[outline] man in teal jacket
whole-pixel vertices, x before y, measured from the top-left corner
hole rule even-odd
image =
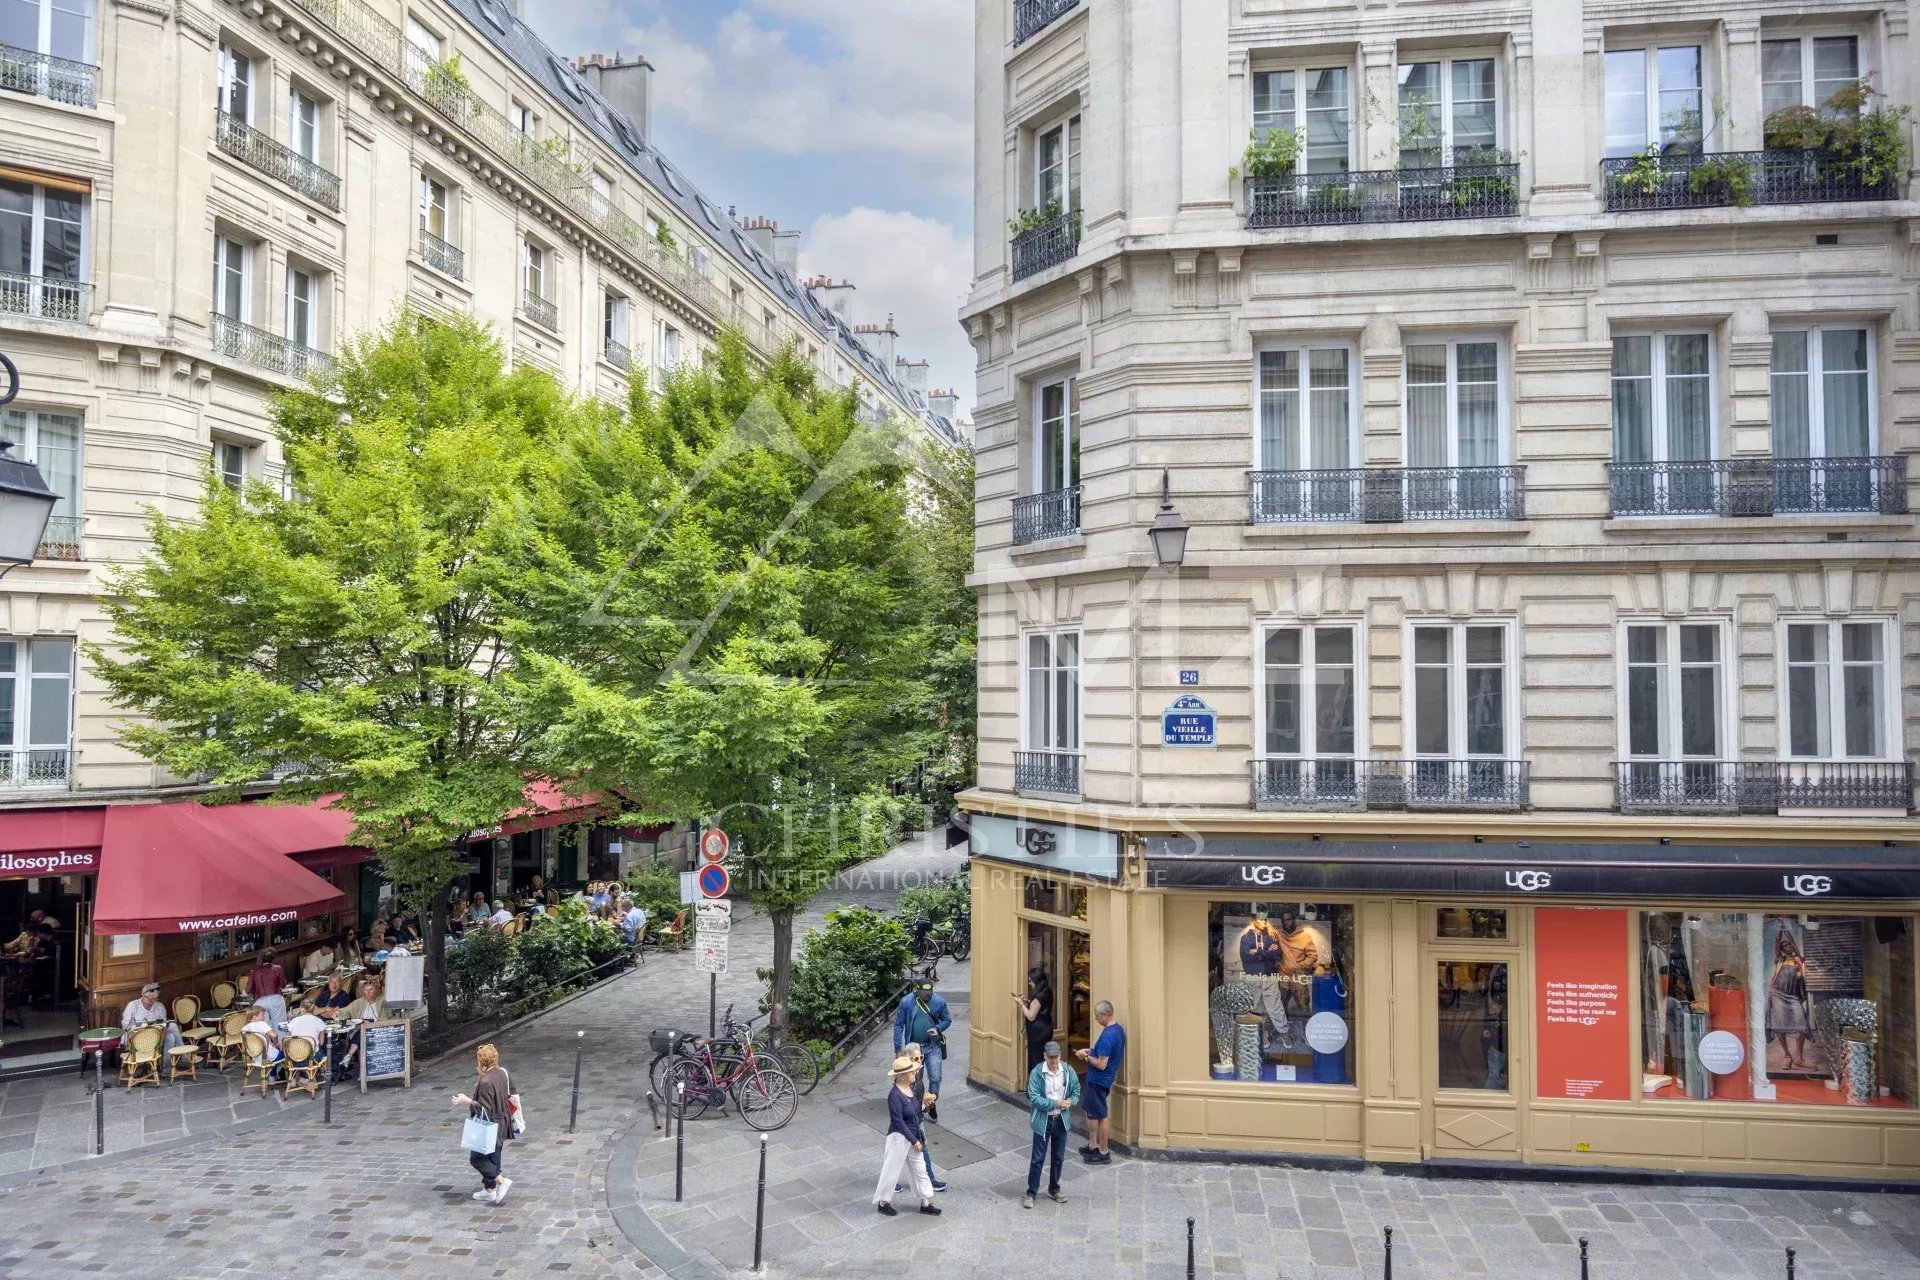
[[[1038,1191],[1043,1164],[1048,1163],[1050,1147],[1049,1198],[1063,1204],[1066,1198],[1061,1189],[1061,1178],[1068,1135],[1068,1112],[1081,1102],[1081,1087],[1077,1072],[1061,1060],[1061,1047],[1057,1041],[1047,1041],[1043,1061],[1031,1070],[1028,1081],[1032,1143],[1028,1181],[1022,1207],[1031,1210]]]

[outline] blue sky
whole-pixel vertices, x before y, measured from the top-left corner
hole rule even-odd
[[[932,360],[932,384],[958,388],[964,412],[973,402],[973,354],[954,316],[971,277],[972,0],[526,0],[526,19],[562,57],[591,52],[642,54],[653,64],[653,140],[719,204],[802,230],[802,271],[850,279],[858,286],[853,305],[856,321],[878,321],[894,313],[903,355]]]

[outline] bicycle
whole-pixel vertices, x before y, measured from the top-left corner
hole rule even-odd
[[[797,1040],[783,1038],[776,1045],[771,1025],[753,1029],[754,1025],[770,1015],[764,1014],[746,1024],[757,1049],[774,1057],[794,1080],[802,1097],[810,1094],[824,1075],[825,1068],[818,1055],[805,1044]]]
[[[747,1126],[763,1132],[783,1128],[797,1112],[799,1093],[792,1077],[770,1054],[765,1061],[757,1053],[745,1027],[734,1021],[730,1004],[723,1023],[726,1034],[716,1038],[695,1038],[690,1045],[683,1040],[675,1049],[660,1056],[666,1059],[661,1094],[677,1107],[681,1088],[685,1091],[685,1116],[695,1119],[711,1107],[723,1107],[731,1099]]]

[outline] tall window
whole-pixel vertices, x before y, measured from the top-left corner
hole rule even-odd
[[[1026,637],[1023,741],[1027,750],[1073,752],[1080,748],[1080,658],[1081,634],[1077,629],[1052,632],[1031,632]]]
[[[1871,453],[1875,432],[1869,334],[1864,327],[1843,326],[1777,330],[1772,335],[1771,380],[1774,454],[1786,458],[1829,458],[1864,457]]]
[[[289,265],[287,269],[286,288],[286,338],[306,348],[317,348],[317,326],[318,294],[315,274],[311,272]]]
[[[288,108],[288,146],[297,154],[311,162],[319,163],[319,104],[315,99],[297,89],[289,91]]]
[[[1617,336],[1613,339],[1612,396],[1615,460],[1622,462],[1704,461],[1713,457],[1714,441],[1709,336],[1704,333],[1655,333]]]
[[[1820,107],[1837,91],[1861,78],[1858,38],[1851,36],[1808,36],[1763,40],[1761,57],[1763,117],[1792,106]]]
[[[93,0],[0,0],[0,44],[79,62],[92,62]]]
[[[1077,115],[1037,134],[1035,149],[1034,208],[1042,210],[1056,206],[1065,213],[1080,208],[1080,164],[1081,120]]]
[[[1895,753],[1887,704],[1889,689],[1889,626],[1883,622],[1811,621],[1786,624],[1786,738],[1790,757],[1818,759],[1887,759]]]
[[[1079,474],[1079,446],[1073,378],[1067,377],[1039,384],[1035,390],[1035,493],[1046,493],[1077,487]]]
[[[1258,72],[1253,75],[1254,111],[1254,132],[1263,142],[1274,129],[1293,131],[1303,142],[1296,170],[1303,173],[1340,173],[1351,168],[1351,96],[1349,68],[1343,67],[1297,68]]]
[[[219,80],[217,88],[217,104],[220,111],[248,124],[252,124],[252,111],[254,64],[252,58],[222,42],[219,49]]]
[[[696,245],[690,247],[688,254],[690,264],[695,273],[703,279],[708,278],[711,266],[711,256],[705,248]]]
[[[1655,144],[1663,152],[1698,153],[1702,148],[1705,94],[1702,51],[1698,44],[1609,50],[1605,60],[1606,108],[1606,154],[1611,157],[1634,155]]]
[[[1472,163],[1499,145],[1499,122],[1496,62],[1491,58],[1441,60],[1401,64],[1398,70],[1402,168],[1423,168]]]
[[[1625,631],[1626,669],[1626,754],[1633,758],[1717,760],[1727,748],[1722,739],[1725,716],[1725,659],[1721,627],[1713,623],[1666,622],[1629,625]]]
[[[593,169],[590,174],[590,184],[593,191],[604,200],[611,202],[613,198],[613,181],[597,169]]]
[[[78,307],[77,291],[43,285],[37,290],[26,281],[7,281],[6,276],[42,278],[46,281],[78,281],[82,279],[84,196],[77,192],[0,178],[0,313],[54,314],[55,303]]]
[[[248,475],[248,446],[234,441],[215,439],[213,446],[213,459],[216,472],[226,487],[237,493],[244,488]]]
[[[31,781],[63,782],[68,774],[68,756],[71,749],[73,640],[60,638],[0,640],[0,750],[9,753],[8,768],[0,769],[0,778],[16,783]]]
[[[523,286],[528,297],[547,299],[547,251],[545,247],[531,240],[523,241]]]
[[[422,229],[428,234],[440,240],[451,243],[450,195],[447,186],[435,179],[423,174],[420,184],[420,212]]]
[[[26,460],[35,463],[47,485],[58,496],[51,515],[55,519],[74,519],[80,515],[82,418],[75,414],[9,408],[0,412],[0,436],[13,441],[23,449]],[[50,528],[47,540],[53,540],[53,532]]]
[[[442,45],[441,38],[417,19],[409,15],[405,28],[407,44],[428,67],[442,61]]]
[[[1410,737],[1416,756],[1443,758],[1462,757],[1503,758],[1509,753],[1508,628],[1501,624],[1420,624],[1413,627],[1413,728]]]
[[[1500,345],[1497,341],[1474,339],[1407,345],[1405,359],[1408,466],[1423,468],[1497,466],[1503,462],[1502,397]]]
[[[630,303],[628,298],[621,294],[609,292],[605,296],[603,334],[606,348],[625,350],[630,343]]]
[[[1347,625],[1273,627],[1264,633],[1261,652],[1261,754],[1268,758],[1352,758],[1357,752],[1357,643],[1355,627]]]
[[[662,373],[669,373],[678,368],[683,358],[682,334],[676,327],[664,321],[659,321],[657,328],[657,366]]]
[[[249,322],[251,314],[251,291],[249,287],[249,248],[239,241],[225,236],[217,236],[215,242],[213,292],[214,311],[227,319],[241,323]]]
[[[510,119],[516,131],[525,138],[532,139],[537,135],[537,118],[532,109],[516,101],[512,105]]]
[[[1352,355],[1347,347],[1261,349],[1257,356],[1258,436],[1257,470],[1271,471],[1346,469],[1355,465],[1356,437],[1353,425]]]

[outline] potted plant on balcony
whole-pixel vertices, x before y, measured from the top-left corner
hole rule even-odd
[[[1809,188],[1824,185],[1837,176],[1852,180],[1873,193],[1896,188],[1907,169],[1911,151],[1905,134],[1910,107],[1887,107],[1868,79],[1858,79],[1839,88],[1817,108],[1797,105],[1772,112],[1764,122],[1764,146],[1768,152],[1803,156],[1797,179]],[[1771,171],[1770,177],[1777,180],[1784,175]],[[1770,163],[1770,171],[1780,168]]]
[[[1468,157],[1458,157],[1451,195],[1452,202],[1459,210],[1478,210],[1487,212],[1514,211],[1517,194],[1516,180],[1504,170],[1515,163],[1513,152],[1497,147],[1476,148]]]
[[[455,54],[428,65],[423,80],[424,95],[444,112],[456,118],[465,118],[471,95],[471,83],[462,68],[460,55]]]
[[[1076,208],[1070,211],[1064,210],[1059,200],[1050,200],[1041,206],[1021,209],[1016,217],[1008,222],[1009,232],[1016,239],[1050,225],[1070,212],[1073,238],[1077,241],[1080,229],[1080,210]]]
[[[1258,132],[1251,133],[1249,143],[1245,151],[1241,168],[1249,180],[1274,181],[1292,176],[1296,167],[1302,146],[1300,136],[1290,129],[1274,128],[1268,130],[1263,139]]]
[[[1747,207],[1753,203],[1756,166],[1739,153],[1719,153],[1703,157],[1692,166],[1689,177],[1689,189],[1695,195],[1717,203]]]

